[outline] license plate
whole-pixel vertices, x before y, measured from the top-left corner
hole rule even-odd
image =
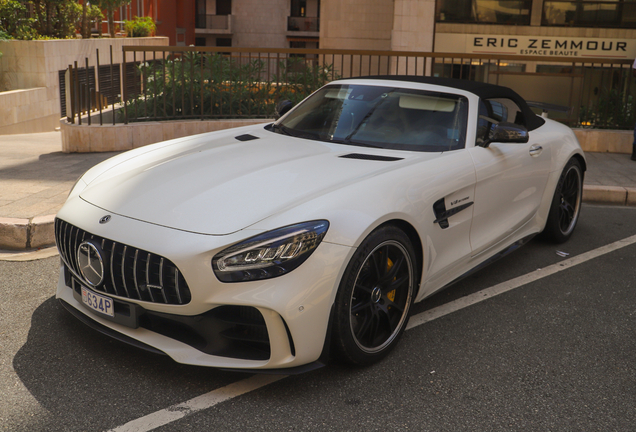
[[[81,286],[82,295],[82,299],[83,303],[91,309],[98,312],[109,316],[114,318],[114,303],[112,299],[108,297],[97,294]]]

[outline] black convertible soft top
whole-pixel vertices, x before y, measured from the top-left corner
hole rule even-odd
[[[364,79],[384,80],[395,81],[412,82],[435,85],[450,87],[467,91],[474,94],[483,99],[504,98],[510,99],[518,105],[523,114],[527,129],[530,131],[538,128],[544,124],[545,120],[533,112],[523,98],[510,88],[492,84],[466,80],[447,78],[416,76],[396,75],[380,75],[376,76],[368,76],[347,78],[342,80],[353,79],[359,80]]]

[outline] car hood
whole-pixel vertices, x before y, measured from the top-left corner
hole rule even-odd
[[[346,185],[402,166],[410,158],[435,158],[435,154],[388,151],[332,144],[290,137],[269,132],[260,127],[248,131],[251,135],[224,132],[207,134],[192,138],[187,138],[125,160],[95,177],[80,194],[82,199],[109,212],[163,226],[202,234],[223,235],[238,231],[279,212]],[[350,154],[372,155],[373,159],[345,158],[341,157]],[[380,155],[388,155],[394,158],[376,157]]]

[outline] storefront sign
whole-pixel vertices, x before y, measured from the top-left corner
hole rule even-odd
[[[476,54],[498,54],[536,56],[576,57],[581,58],[589,57],[615,59],[632,59],[636,57],[636,40],[630,39],[590,38],[543,36],[507,35],[449,34],[436,33],[435,52],[471,53]]]

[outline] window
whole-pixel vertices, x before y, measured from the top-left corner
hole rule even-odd
[[[295,17],[304,17],[308,15],[306,15],[307,5],[307,1],[305,0],[292,0],[291,3],[291,11],[290,16]]]
[[[512,73],[525,72],[526,68],[526,64],[509,63],[499,62],[499,64],[494,62],[490,63],[484,63],[476,61],[472,62],[468,61],[461,64],[450,63],[446,59],[444,62],[438,61],[435,62],[433,72],[435,77],[442,77],[460,79],[466,79],[483,82],[488,82],[492,74],[499,73]]]
[[[231,47],[232,45],[232,39],[230,38],[216,38],[216,46],[219,47]]]
[[[216,14],[219,15],[231,15],[232,13],[232,1],[230,0],[216,0]]]
[[[279,130],[285,134],[310,139],[345,144],[401,150],[429,152],[442,152],[464,148],[467,118],[467,99],[462,96],[428,91],[387,87],[359,85],[331,85],[321,89],[304,101],[275,125],[274,130]]]
[[[438,22],[471,23],[500,24],[525,25],[530,25],[530,13],[532,4],[532,0],[438,0],[437,5],[436,18]]]
[[[545,0],[543,8],[542,26],[596,27],[636,28],[636,2],[621,0],[599,1],[578,0],[566,1],[560,0],[556,1],[550,0]]]

